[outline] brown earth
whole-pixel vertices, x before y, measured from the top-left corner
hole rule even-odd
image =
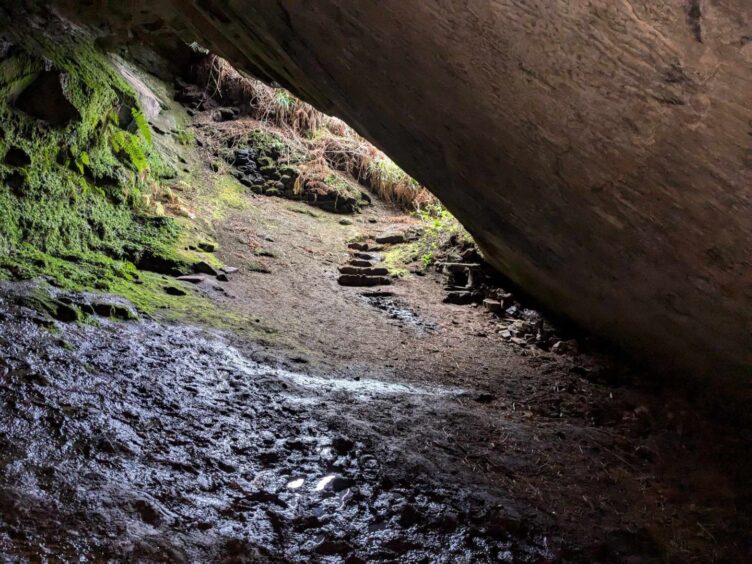
[[[418,220],[378,202],[344,226],[341,218],[299,202],[246,193],[210,225],[219,244],[218,260],[237,269],[226,280],[184,285],[208,296],[209,306],[235,319],[258,319],[253,331],[230,333],[155,320],[80,325],[49,321],[11,304],[12,284],[0,290],[0,553],[10,560],[166,561],[475,562],[498,561],[745,562],[750,560],[750,434],[727,421],[721,408],[675,389],[657,387],[652,379],[582,342],[578,352],[559,354],[508,342],[500,333],[504,320],[478,307],[443,304],[445,279],[431,269],[425,276],[407,275],[386,288],[353,288],[337,285],[338,267],[349,259],[348,241],[420,224]],[[198,191],[207,189],[215,158],[210,149],[223,127],[245,127],[243,120],[199,129],[201,174],[195,176]],[[203,214],[200,193],[179,195]],[[384,289],[394,296],[364,296]]]
[[[219,307],[261,317],[293,349],[282,353],[272,338],[267,352],[272,359],[286,358],[287,366],[355,381],[372,380],[444,391],[443,397],[428,401],[408,400],[393,409],[355,400],[340,405],[342,428],[373,434],[405,464],[417,464],[440,484],[451,481],[509,496],[506,502],[525,515],[526,524],[550,539],[553,558],[573,552],[608,559],[663,557],[675,560],[744,559],[750,555],[744,522],[746,461],[738,459],[744,441],[672,391],[645,385],[644,376],[597,355],[560,355],[510,344],[498,334],[501,320],[480,308],[443,304],[443,278],[431,272],[425,277],[409,275],[387,288],[396,295],[379,301],[364,297],[371,289],[345,288],[337,285],[337,267],[348,259],[347,241],[418,222],[379,203],[349,226],[339,224],[340,217],[321,212],[310,215],[304,206],[275,198],[257,197],[252,200],[253,211],[233,214],[217,226],[221,261],[240,268],[224,286],[229,296],[214,293]],[[270,272],[256,272],[260,264]]]
[[[555,353],[512,345],[497,333],[500,319],[477,307],[443,304],[443,282],[436,273],[402,278],[389,287],[395,297],[368,301],[362,289],[337,286],[337,266],[348,259],[347,240],[417,221],[378,203],[347,226],[336,216],[283,199],[249,195],[249,207],[215,222],[221,260],[240,269],[225,281],[200,286],[218,310],[257,316],[269,330],[263,341],[148,321],[80,326],[58,323],[55,334],[39,329],[34,316],[1,302],[3,454],[0,458],[0,553],[33,561],[46,557],[162,561],[402,561],[406,562],[559,561],[749,561],[749,438],[672,391],[646,387],[639,376],[601,356]]]

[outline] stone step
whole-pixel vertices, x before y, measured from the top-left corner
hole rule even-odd
[[[469,270],[476,270],[480,268],[482,264],[476,263],[469,263],[447,262],[437,262],[436,265],[437,268],[441,268],[448,272],[465,272]]]
[[[369,244],[364,242],[352,242],[347,245],[349,249],[351,249],[359,251],[368,251],[369,249]]]
[[[378,243],[387,244],[398,244],[403,243],[408,239],[405,233],[401,231],[389,231],[391,232],[386,232],[375,237],[375,241]]]
[[[483,297],[478,292],[466,291],[452,291],[447,294],[443,301],[445,303],[463,305],[479,302]]]
[[[497,314],[501,313],[503,305],[500,301],[489,299],[483,299],[483,305],[488,311],[492,313]]]
[[[352,256],[357,259],[367,260],[372,261],[379,261],[382,259],[379,255],[358,251],[353,253],[352,252]]]
[[[364,297],[369,298],[386,298],[395,296],[395,293],[391,291],[367,291],[360,294]]]
[[[338,270],[342,274],[358,275],[375,276],[385,276],[389,274],[388,269],[383,267],[358,267],[354,266],[344,265],[345,266],[340,266]]]
[[[359,259],[351,259],[349,262],[350,265],[356,267],[373,267],[374,263],[371,261]]]
[[[342,274],[338,279],[338,283],[343,286],[362,287],[367,287],[385,285],[390,285],[392,282],[391,278],[384,276],[369,276],[349,274]]]

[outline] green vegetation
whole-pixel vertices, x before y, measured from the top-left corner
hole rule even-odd
[[[0,279],[30,279],[40,277],[61,288],[77,291],[91,289],[117,294],[130,299],[143,312],[152,313],[169,308],[171,316],[201,317],[197,320],[224,327],[232,321],[199,303],[205,299],[193,291],[182,297],[168,296],[163,289],[169,279],[144,269],[176,274],[189,271],[199,255],[185,250],[193,241],[206,240],[205,235],[188,228],[188,223],[164,217],[164,204],[177,199],[163,184],[176,174],[154,147],[151,130],[133,91],[107,59],[91,45],[70,39],[66,45],[51,45],[38,38],[25,49],[15,48],[0,64]],[[239,206],[238,187],[222,186],[219,200],[223,206]],[[35,104],[33,86],[42,76],[46,81],[42,99]],[[200,258],[217,265],[220,261],[208,254]],[[42,311],[59,305],[37,302]],[[23,100],[25,112],[16,100]],[[59,120],[55,114],[45,112],[62,112]]]
[[[182,145],[191,145],[195,143],[195,135],[193,132],[183,129],[179,129],[175,135],[176,141]]]
[[[304,215],[307,215],[313,218],[318,218],[322,215],[318,213],[307,207],[299,206],[290,206],[286,208],[292,212]]]
[[[13,103],[44,70],[43,58],[22,50],[0,63],[0,91],[6,95],[0,100],[0,149],[5,156],[0,171],[3,182],[0,188],[0,238],[8,254],[15,254],[21,260],[28,255],[26,245],[55,258],[95,251],[118,259],[127,256],[129,246],[144,246],[154,242],[169,246],[174,237],[173,229],[155,229],[151,221],[134,213],[134,208],[151,189],[150,184],[156,176],[151,168],[164,172],[165,167],[151,147],[151,135],[131,89],[94,48],[87,45],[47,46],[43,54],[61,74],[59,80],[64,97],[75,109],[80,118],[54,126],[14,108]],[[121,123],[121,115],[128,116],[130,124]]]
[[[245,263],[245,267],[251,272],[264,273],[268,274],[272,271],[262,263],[258,261],[251,260]]]
[[[300,164],[310,172],[307,177],[337,182],[336,175],[328,174],[333,170],[348,174],[356,181],[372,189],[383,199],[390,201],[410,212],[437,202],[430,192],[398,167],[393,161],[340,120],[322,113],[282,88],[273,88],[257,80],[247,78],[239,73],[226,61],[215,55],[208,55],[198,67],[207,80],[207,89],[221,96],[223,92],[236,93],[242,92],[249,102],[251,115],[268,127],[278,128],[284,132],[284,138],[270,131],[258,130],[250,136],[236,140],[236,145],[259,147],[266,156],[275,150],[290,162]],[[316,174],[330,168],[322,176]]]
[[[453,215],[440,204],[436,203],[414,213],[422,222],[420,234],[417,240],[401,245],[397,245],[388,250],[384,255],[384,262],[390,273],[395,276],[405,276],[408,272],[407,266],[416,263],[424,270],[433,265],[442,250],[447,248],[453,242],[472,242],[471,236]]]

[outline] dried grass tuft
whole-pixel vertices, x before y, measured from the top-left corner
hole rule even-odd
[[[254,79],[242,75],[223,59],[214,55],[209,55],[196,67],[196,74],[205,84],[205,90],[212,98],[238,106],[251,117],[266,125],[281,129],[286,137],[294,139],[294,143],[305,146],[311,158],[301,166],[300,186],[295,187],[301,190],[307,178],[321,177],[327,167],[346,173],[375,192],[380,198],[411,211],[427,208],[437,203],[436,198],[424,187],[403,171],[383,153],[359,135],[342,120],[325,114],[281,88],[274,88]]]

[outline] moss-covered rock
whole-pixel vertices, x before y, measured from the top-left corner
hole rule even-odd
[[[186,265],[174,249],[179,237],[179,229],[171,220],[154,220],[144,202],[148,202],[154,182],[172,172],[153,147],[151,132],[132,89],[113,66],[108,57],[87,41],[72,38],[54,43],[40,36],[13,46],[0,61],[0,239],[0,278],[26,278],[44,275],[63,287],[107,287],[112,279],[132,279],[136,276],[133,264],[165,272],[165,264],[176,273]]]

